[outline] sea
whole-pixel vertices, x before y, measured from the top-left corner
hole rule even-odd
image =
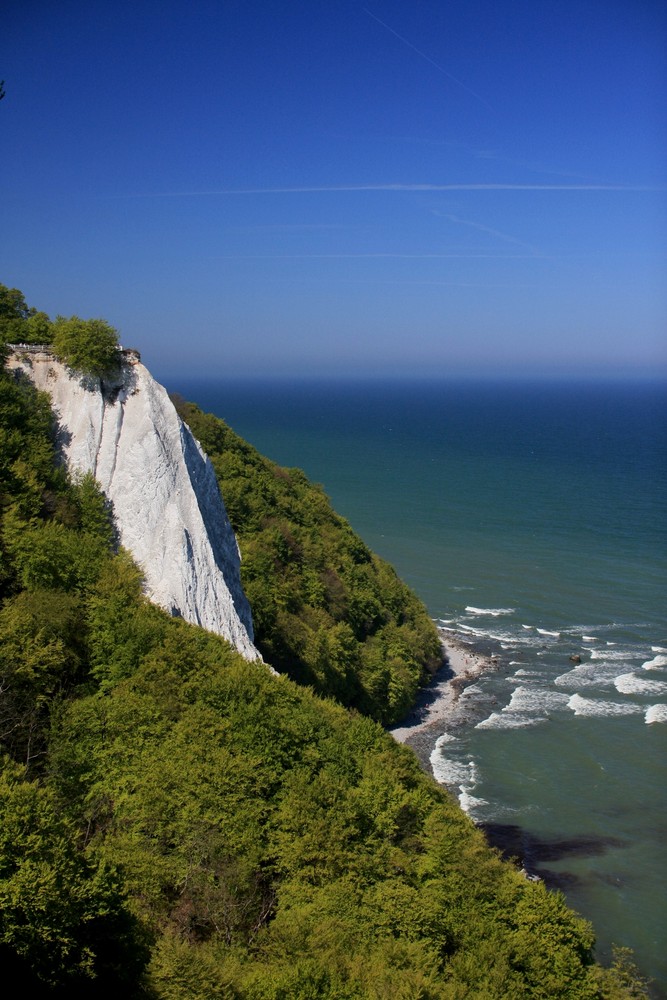
[[[463,690],[467,721],[449,730],[445,724],[430,729],[422,760],[496,845],[518,859],[532,876],[563,892],[569,904],[594,925],[598,958],[608,964],[614,946],[629,947],[642,974],[652,980],[651,996],[667,998],[667,619],[667,385],[663,382],[372,380],[231,380],[211,377],[167,382],[168,387],[220,417],[268,457],[285,466],[296,466],[324,487],[335,508],[377,553],[389,561],[425,603],[443,633],[495,658],[496,665]]]

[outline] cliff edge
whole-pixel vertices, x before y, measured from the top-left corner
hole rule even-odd
[[[144,574],[146,596],[165,610],[224,637],[248,660],[261,658],[254,645],[251,610],[240,581],[240,556],[212,465],[186,424],[181,421],[165,390],[131,352],[127,352],[118,378],[108,381],[75,373],[46,352],[13,350],[7,365],[26,374],[38,389],[48,392],[57,421],[57,443],[71,471],[92,472],[112,505],[121,544],[130,551]]]

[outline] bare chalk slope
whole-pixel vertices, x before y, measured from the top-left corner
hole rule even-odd
[[[58,437],[62,452],[72,470],[93,473],[113,507],[122,545],[129,550],[144,573],[146,595],[163,609],[225,637],[248,660],[260,658],[254,645],[251,610],[240,581],[240,554],[211,463],[186,425],[181,421],[167,393],[136,358],[124,364],[118,380],[108,383],[74,373],[47,353],[15,353],[9,360],[10,367],[23,370],[39,389],[49,392],[59,426]]]

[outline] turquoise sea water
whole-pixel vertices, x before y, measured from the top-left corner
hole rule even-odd
[[[167,385],[225,420],[263,453],[281,464],[299,467],[323,486],[335,505],[374,550],[392,562],[449,633],[498,656],[500,666],[463,693],[470,708],[467,724],[453,731],[433,730],[421,755],[478,823],[551,885],[561,888],[572,906],[594,923],[600,956],[607,960],[612,943],[633,947],[641,972],[654,978],[653,996],[667,997],[665,876],[667,872],[666,769],[667,725],[667,386],[656,384],[599,384],[243,382],[201,381]]]

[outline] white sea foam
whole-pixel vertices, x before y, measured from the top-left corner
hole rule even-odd
[[[507,631],[496,631],[485,628],[475,627],[460,621],[454,631],[458,631],[461,635],[468,638],[474,637],[493,640],[503,644],[509,644],[510,648],[514,647],[521,639],[511,632]]]
[[[472,634],[482,636],[486,636],[486,630],[477,629],[463,623],[459,623],[458,628]]]
[[[455,761],[434,753],[431,755],[430,760],[433,774],[437,782],[450,786],[454,785],[459,786],[471,781],[471,774],[470,763]]]
[[[510,729],[525,728],[539,724],[543,720],[536,716],[529,716],[516,713],[503,714],[501,713],[492,713],[487,719],[483,720],[474,727],[477,729]]]
[[[667,693],[667,683],[644,678],[634,673],[627,673],[617,677],[614,682],[617,690],[623,694],[642,694],[661,695]]]
[[[465,790],[461,790],[459,797],[459,802],[461,809],[467,813],[471,812],[476,808],[488,805],[487,800],[475,797]]]
[[[662,667],[667,666],[667,655],[659,654],[652,659],[643,663],[642,665],[643,669],[648,670],[656,669]],[[655,647],[652,647],[652,651],[655,651]]]
[[[460,695],[460,699],[464,701],[483,701],[487,699],[487,696],[485,692],[479,685],[474,684],[464,688]]]
[[[516,647],[521,647],[531,650],[541,648],[545,645],[545,640],[535,633],[516,633],[512,635],[511,640],[512,644]]]
[[[473,759],[467,762],[451,758],[443,754],[443,748],[450,740],[449,734],[444,733],[436,742],[429,759],[434,777],[438,782],[449,786],[456,785],[461,786],[466,784],[473,785],[477,779],[477,771]]]
[[[543,629],[537,628],[537,632],[542,635],[555,637],[559,638],[561,634],[560,632]]]
[[[557,691],[536,687],[519,687],[513,692],[509,705],[502,711],[507,712],[517,712],[527,714],[540,714],[566,707],[570,698],[567,694]]]
[[[645,721],[647,724],[658,723],[667,723],[667,704],[656,704],[648,708],[645,714]]]
[[[459,742],[459,738],[449,733],[445,732],[437,739],[434,745],[438,749],[442,747],[445,743]]]
[[[522,624],[521,627],[524,629],[529,630],[531,630],[535,627],[531,625]]]
[[[659,646],[652,646],[650,650],[656,653],[666,653],[667,655],[667,648]]]
[[[512,633],[506,632],[502,632],[486,631],[486,637],[492,639],[502,644],[507,643],[512,645],[516,642],[515,637]]]
[[[624,649],[612,651],[608,649],[593,649],[591,652],[591,659],[598,660],[596,659],[613,660],[622,660],[635,659],[637,655],[636,650],[628,649]]]
[[[596,637],[592,636],[582,635],[582,641],[588,642],[592,642],[597,641]]]
[[[585,698],[578,694],[573,694],[566,705],[578,716],[593,716],[597,717],[620,716],[642,712],[643,708],[630,702],[620,703]]]
[[[515,613],[516,609],[514,608],[479,608],[472,606],[466,606],[465,611],[471,614],[497,617],[504,615],[509,615]]]
[[[573,669],[556,677],[554,683],[560,687],[578,688],[599,687],[612,684],[616,678],[619,664],[602,661],[596,661],[579,665]]]

